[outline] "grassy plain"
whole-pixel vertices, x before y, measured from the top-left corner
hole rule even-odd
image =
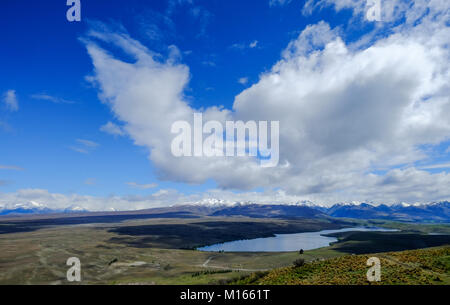
[[[66,262],[69,257],[78,257],[82,265],[82,284],[200,284],[217,283],[236,278],[255,271],[271,269],[289,265],[296,257],[298,253],[210,253],[180,248],[191,248],[205,244],[225,241],[234,239],[270,236],[275,232],[293,232],[312,231],[342,226],[327,221],[305,220],[290,221],[286,220],[270,220],[238,218],[206,218],[196,219],[157,219],[135,220],[116,223],[93,223],[70,225],[47,225],[22,232],[0,234],[0,284],[71,284],[66,281]],[[11,224],[1,223],[5,231],[16,231],[5,227]],[[20,223],[21,228],[29,226]]]
[[[298,252],[246,253],[211,253],[192,250],[202,245],[238,239],[271,236],[275,233],[292,233],[336,228],[347,225],[355,225],[355,222],[309,219],[284,220],[276,219],[260,219],[240,217],[202,217],[200,218],[160,218],[127,220],[118,222],[103,219],[99,224],[90,221],[68,220],[26,222],[28,221],[0,222],[0,284],[72,284],[66,281],[66,262],[69,257],[77,257],[81,260],[82,280],[81,284],[196,284],[227,283],[255,273],[262,274],[270,270],[290,266],[293,261],[301,257],[308,262],[318,261],[322,262],[338,257],[342,257],[365,244],[366,240],[347,240],[329,247],[306,251],[301,256]],[[385,242],[377,244],[381,252],[384,248]],[[444,228],[432,228],[433,232],[448,229]],[[339,245],[353,245],[344,250]],[[416,229],[415,234],[424,235]],[[361,268],[367,269],[364,263]]]

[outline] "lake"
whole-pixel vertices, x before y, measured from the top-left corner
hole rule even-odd
[[[197,248],[197,250],[201,251],[216,252],[220,251],[231,252],[284,252],[315,249],[328,246],[333,242],[337,242],[337,238],[324,236],[322,234],[326,234],[353,231],[386,231],[393,232],[398,230],[379,228],[358,227],[356,228],[349,228],[334,230],[325,230],[314,232],[309,232],[289,234],[276,234],[275,237],[260,238],[247,240],[239,240]]]

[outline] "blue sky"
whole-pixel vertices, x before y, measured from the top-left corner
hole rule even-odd
[[[300,14],[302,3],[293,3],[287,7],[270,7],[267,1],[200,1],[197,7],[182,3],[169,18],[172,25],[168,26],[164,21],[169,5],[169,1],[128,1],[126,5],[119,1],[82,1],[82,22],[69,23],[66,19],[67,6],[64,1],[53,0],[44,2],[12,1],[2,1],[0,24],[5,45],[0,49],[0,63],[3,72],[0,76],[1,92],[15,88],[21,109],[16,113],[2,113],[2,118],[8,125],[1,133],[2,149],[0,153],[1,163],[17,165],[25,170],[2,172],[2,178],[11,182],[2,187],[2,191],[12,191],[22,188],[41,188],[64,193],[76,192],[95,195],[122,194],[139,191],[130,189],[124,182],[156,183],[185,190],[203,190],[202,186],[161,183],[156,180],[145,149],[134,146],[129,139],[111,137],[98,129],[111,118],[110,110],[97,99],[97,92],[84,78],[92,72],[92,64],[80,39],[89,28],[89,22],[100,21],[121,24],[135,38],[144,42],[151,49],[164,54],[168,46],[174,44],[181,50],[189,53],[182,59],[190,66],[192,78],[187,92],[193,105],[197,107],[220,105],[231,108],[234,97],[246,87],[237,81],[241,78],[248,78],[249,82],[256,81],[260,73],[269,68],[279,59],[280,53],[290,40],[317,17],[306,18]],[[76,139],[88,139],[100,145],[87,154],[72,151],[69,147],[85,148],[77,143]],[[72,102],[59,104],[31,98],[37,94],[45,94]],[[157,38],[146,33],[146,25],[155,22],[158,29]],[[194,17],[191,10],[200,7],[202,17]],[[95,179],[95,186],[84,184],[89,179]],[[255,41],[259,43],[252,49],[249,45]],[[211,181],[206,187],[214,185]]]
[[[163,190],[175,190],[184,194],[197,194],[208,190],[225,189],[234,192],[258,192],[283,190],[283,182],[268,178],[271,182],[251,182],[242,190],[207,173],[199,181],[171,175],[167,168],[150,159],[150,145],[136,145],[137,135],[115,136],[100,130],[108,122],[126,125],[133,123],[117,119],[122,115],[98,97],[102,90],[90,81],[90,77],[96,77],[96,62],[88,53],[86,40],[91,41],[88,32],[102,24],[111,32],[121,33],[138,42],[153,52],[160,54],[157,60],[165,62],[173,45],[179,52],[179,64],[189,68],[189,81],[183,92],[183,101],[194,109],[206,109],[213,106],[222,106],[237,113],[235,98],[253,85],[263,86],[262,76],[270,74],[275,64],[283,58],[282,53],[309,26],[325,22],[331,30],[331,36],[337,35],[350,50],[356,53],[384,39],[396,31],[401,34],[409,29],[392,29],[405,23],[405,15],[393,17],[382,25],[364,20],[357,7],[338,8],[339,1],[317,7],[312,14],[301,13],[306,1],[287,1],[282,3],[266,0],[238,1],[204,0],[131,1],[81,0],[82,22],[68,22],[66,18],[67,7],[64,0],[39,1],[3,0],[0,11],[0,30],[2,41],[0,52],[0,93],[5,101],[7,92],[13,92],[19,109],[8,108],[6,101],[0,108],[0,193],[13,193],[23,189],[38,189],[65,195],[74,194],[103,197],[113,195],[132,195],[145,196]],[[408,145],[408,157],[402,158],[398,151],[386,152],[394,161],[382,156],[382,151],[354,171],[365,175],[374,174],[380,179],[399,168],[403,171],[413,168],[423,174],[446,174],[449,168],[420,168],[424,165],[449,163],[448,140],[443,129],[428,143],[419,130]],[[323,178],[303,188],[290,187],[283,191],[294,196],[318,194],[312,190],[323,189],[329,195],[328,179]],[[108,41],[96,41],[98,45],[119,60],[133,62],[132,58],[117,47],[111,46]],[[301,176],[301,169],[306,167],[300,165],[292,169],[285,183],[294,183],[291,176]],[[374,140],[392,141],[384,134]],[[427,200],[433,198],[422,195],[415,200]],[[304,146],[300,141],[298,147],[300,153]],[[336,189],[336,193],[343,192],[343,186]],[[399,200],[408,196],[392,196]],[[442,188],[448,185],[445,177]],[[368,196],[369,192],[354,197]]]

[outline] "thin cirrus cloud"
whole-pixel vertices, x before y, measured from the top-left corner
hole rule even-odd
[[[70,149],[76,152],[84,154],[88,154],[100,146],[101,145],[93,141],[84,139],[76,139],[76,145],[69,146]]]
[[[136,17],[142,34],[148,39],[159,42],[167,41],[173,39],[177,34],[176,24],[174,21],[176,10],[182,10],[188,13],[189,18],[196,23],[195,30],[191,31],[196,33],[196,38],[202,37],[207,35],[207,28],[213,16],[213,14],[204,7],[199,5],[191,0],[178,0],[172,1],[172,0],[167,3],[168,6],[166,10],[162,12],[153,10],[146,10]]]
[[[19,104],[17,96],[15,90],[7,90],[3,95],[2,100],[5,106],[8,111],[15,112],[19,110]]]
[[[84,183],[85,184],[91,186],[95,186],[97,184],[97,180],[94,178],[89,178],[85,180]]]
[[[202,61],[202,65],[210,67],[216,67],[216,63],[214,61],[210,60],[204,60],[206,61]]]
[[[446,169],[450,168],[450,163],[443,163],[439,164],[435,164],[423,166],[420,166],[421,169]]]
[[[10,170],[21,171],[25,170],[23,168],[18,166],[4,165],[0,165],[0,170]]]
[[[3,186],[7,186],[11,184],[12,184],[12,182],[8,180],[1,180],[0,178],[0,187]]]
[[[255,40],[249,43],[236,43],[232,44],[229,48],[233,50],[239,50],[252,49],[257,48],[259,41],[257,40]]]
[[[241,85],[245,85],[247,84],[249,80],[248,77],[243,77],[238,79],[238,83],[243,84]]]
[[[259,42],[256,40],[255,40],[249,44],[249,48],[256,48]]]
[[[86,149],[74,146],[69,146],[70,149],[76,152],[84,154],[88,154],[90,152]]]
[[[151,189],[157,187],[158,185],[154,183],[146,184],[141,184],[134,182],[126,182],[126,186],[127,185],[133,188],[141,189],[145,190],[146,189]]]
[[[269,0],[269,6],[273,7],[278,6],[283,6],[290,3],[293,0]]]
[[[56,104],[73,104],[76,102],[69,100],[49,95],[44,93],[39,93],[41,94],[35,94],[31,95],[31,98],[38,100],[42,100],[49,101]]]
[[[77,142],[85,146],[86,147],[91,148],[95,148],[99,146],[99,144],[93,141],[84,139],[76,139]]]

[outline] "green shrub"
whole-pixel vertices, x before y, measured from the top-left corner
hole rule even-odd
[[[300,267],[304,265],[305,264],[305,260],[302,258],[298,258],[300,259],[296,259],[293,263],[294,266],[296,267]]]

